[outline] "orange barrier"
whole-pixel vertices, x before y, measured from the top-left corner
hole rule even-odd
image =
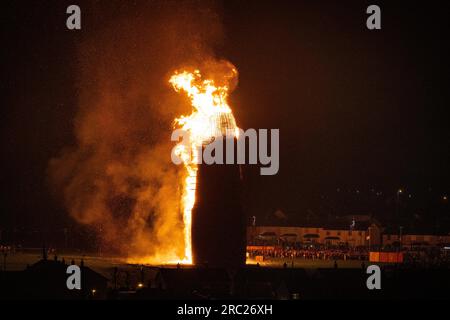
[[[258,262],[263,262],[264,261],[264,257],[259,255],[257,256],[255,256],[255,261]]]
[[[369,261],[372,262],[395,263],[402,263],[403,261],[403,253],[401,252],[370,252],[369,255]]]
[[[380,260],[380,253],[378,252],[370,252],[369,255],[369,261],[372,262],[379,262]]]

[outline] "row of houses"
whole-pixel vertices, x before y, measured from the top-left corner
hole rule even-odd
[[[253,227],[248,227],[248,243],[261,243],[274,244],[279,242],[294,243],[310,243],[319,244],[338,245],[344,243],[353,246],[380,245],[379,238],[374,235],[376,229],[372,230],[338,229],[332,229],[321,227],[289,227],[267,226],[257,226]],[[373,239],[371,245],[370,242],[371,234]]]
[[[395,230],[384,228],[377,222],[368,219],[360,220],[351,219],[349,224],[348,219],[343,223],[335,223],[321,226],[317,225],[299,226],[259,226],[253,225],[248,227],[247,232],[247,240],[249,244],[268,244],[291,243],[330,245],[346,245],[351,247],[366,246],[370,247],[377,246],[393,246],[401,244],[403,246],[442,246],[450,244],[450,233],[437,235],[425,232],[413,232],[405,230],[400,227]]]
[[[402,235],[398,234],[382,234],[382,241],[383,245],[395,245],[400,243],[404,246],[446,246],[450,245],[450,234],[444,235],[420,234],[406,234]]]

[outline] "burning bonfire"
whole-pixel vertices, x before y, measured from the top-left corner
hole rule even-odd
[[[184,238],[185,246],[183,263],[192,264],[191,225],[192,227],[192,209],[195,203],[195,194],[197,182],[197,164],[199,148],[216,136],[233,134],[237,138],[239,130],[231,109],[227,101],[229,90],[228,82],[223,85],[217,85],[213,79],[203,79],[199,69],[192,72],[186,71],[175,72],[169,81],[176,92],[184,92],[190,100],[193,109],[190,115],[178,117],[175,121],[175,128],[182,129],[188,133],[189,137],[188,144],[177,144],[175,152],[182,161],[186,170],[186,175],[183,182],[182,204],[184,228]],[[225,81],[237,77],[237,70],[233,67],[231,70],[232,74]]]

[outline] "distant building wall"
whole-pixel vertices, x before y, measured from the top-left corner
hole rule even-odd
[[[262,237],[260,236],[265,234],[274,233],[276,238],[278,239],[284,235],[296,235],[296,242],[303,242],[304,236],[308,234],[317,234],[319,238],[323,228],[291,227],[264,226],[257,226],[253,227],[251,226],[247,228],[247,238],[249,242],[254,241],[259,239],[264,240],[270,241],[270,236]],[[286,236],[290,238],[293,238],[293,236]]]
[[[247,228],[247,237],[248,243],[263,242],[274,245],[280,243],[284,240],[288,242],[307,243],[328,244],[332,245],[347,244],[352,247],[363,246],[377,247],[382,246],[393,245],[400,242],[400,238],[399,234],[383,234],[381,229],[377,224],[372,224],[365,230],[337,229],[332,229],[321,227],[288,227],[266,226],[251,226]],[[450,245],[450,235],[425,235],[403,234],[401,240],[402,246],[423,245],[437,246],[442,245]]]
[[[343,230],[344,229],[336,230],[332,230],[324,229],[324,234],[321,238],[322,243],[337,244],[347,244],[352,247],[359,246],[365,246],[367,243],[366,236],[367,238],[367,231],[361,230],[349,230],[351,229]],[[338,240],[333,238],[339,238]]]
[[[402,235],[401,240],[399,234],[383,234],[383,245],[392,245],[400,243],[404,246],[423,245],[435,246],[440,245],[450,244],[450,235],[438,235],[408,234]]]
[[[251,226],[247,228],[247,238],[249,243],[262,242],[270,243],[272,244],[277,243],[284,239],[289,242],[296,238],[295,242],[302,243],[311,243],[337,245],[340,244],[347,244],[350,246],[364,246],[368,244],[368,231],[364,230],[358,230],[342,229],[338,230],[330,229],[326,229],[322,227],[288,227],[266,226]]]

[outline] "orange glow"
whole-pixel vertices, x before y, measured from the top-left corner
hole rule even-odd
[[[175,127],[182,129],[189,133],[189,143],[190,149],[180,144],[176,146],[175,152],[182,160],[186,169],[186,176],[183,182],[183,192],[182,199],[185,247],[183,263],[192,263],[191,225],[192,223],[192,209],[195,203],[195,193],[197,181],[197,170],[198,148],[209,141],[212,138],[219,135],[226,135],[228,130],[232,131],[233,135],[237,137],[239,129],[236,124],[232,111],[227,101],[229,88],[227,85],[221,86],[216,86],[213,80],[209,79],[203,80],[199,69],[192,72],[185,71],[177,72],[170,78],[169,82],[173,87],[176,92],[185,92],[189,98],[193,109],[190,115],[178,117],[175,121]],[[232,71],[236,76],[237,72],[233,67]]]

